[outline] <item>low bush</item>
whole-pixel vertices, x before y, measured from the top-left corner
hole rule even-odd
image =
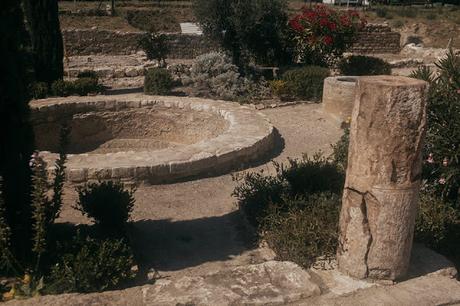
[[[86,70],[82,71],[77,74],[77,78],[91,78],[97,80],[98,80],[98,76],[96,72],[92,70]]]
[[[350,131],[348,127],[344,129],[344,133],[341,137],[337,143],[332,145],[332,149],[333,151],[331,155],[331,158],[337,166],[340,169],[344,172],[346,171],[347,167],[348,157],[349,137]]]
[[[344,174],[336,168],[334,163],[318,154],[311,158],[305,157],[301,160],[290,160],[287,165],[275,164],[276,176],[265,176],[261,173],[248,173],[241,177],[234,177],[239,183],[232,194],[237,197],[240,209],[244,212],[247,219],[257,230],[259,238],[266,241],[275,252],[279,260],[290,260],[308,268],[318,257],[329,258],[334,255],[337,243],[337,230],[340,202],[340,197],[344,181]]]
[[[73,83],[73,92],[81,96],[85,96],[89,94],[101,92],[101,85],[99,84],[97,79],[86,77],[76,79]]]
[[[241,177],[237,176],[233,177],[239,183],[232,194],[237,198],[240,209],[243,210],[250,223],[255,227],[259,227],[261,220],[265,218],[270,205],[275,205],[280,209],[284,211],[286,210],[285,200],[293,199],[299,197],[306,197],[313,194],[324,192],[331,192],[341,194],[344,181],[344,175],[331,160],[325,158],[320,154],[316,154],[312,158],[305,156],[299,160],[290,159],[287,165],[275,163],[276,175],[272,176],[266,176],[261,173],[248,173]]]
[[[134,278],[135,274],[132,269],[135,265],[132,250],[124,239],[99,239],[87,237],[82,237],[79,233],[75,238],[61,247],[60,261],[52,268],[50,275],[47,281],[46,293],[88,292],[101,291],[115,288],[121,284]]]
[[[116,231],[124,231],[126,223],[130,220],[130,215],[133,209],[135,200],[133,195],[136,189],[126,190],[121,182],[106,181],[108,182],[93,183],[89,183],[83,186],[77,187],[78,196],[78,200],[74,208],[78,210],[88,217],[93,219],[94,222],[104,228]]]
[[[30,95],[35,99],[42,99],[47,97],[48,93],[48,84],[44,82],[37,82],[30,85]]]
[[[197,57],[194,62],[190,70],[190,77],[184,80],[185,84],[189,84],[194,88],[196,96],[204,96],[208,95],[212,97],[220,98],[226,100],[232,100],[243,94],[242,79],[238,71],[238,67],[232,63],[232,61],[230,57],[223,53],[217,52],[212,52]]]
[[[288,93],[286,82],[282,80],[272,80],[274,81],[270,81],[270,88],[273,95],[280,97],[286,96]]]
[[[59,80],[57,80],[52,83],[51,88],[51,94],[54,96],[65,97],[71,95],[74,91],[74,86],[73,82],[69,81]]]
[[[165,69],[161,68],[152,68],[147,71],[145,75],[144,86],[144,91],[146,94],[159,95],[169,95],[173,87],[173,80],[170,72]]]
[[[356,55],[351,56],[343,59],[339,62],[338,67],[341,75],[359,76],[368,75],[391,75],[391,65],[382,59],[368,56]]]
[[[422,192],[420,200],[419,212],[416,220],[415,231],[415,239],[418,241],[423,243],[429,247],[439,251],[448,256],[456,255],[458,259],[460,252],[460,244],[457,242],[460,241],[460,212],[440,198],[429,192]]]
[[[309,99],[317,101],[320,101],[322,97],[324,79],[330,75],[329,69],[323,67],[313,66],[307,66],[300,68],[296,68],[286,71],[282,76],[282,80],[286,83],[287,91],[292,95],[298,98],[305,99]]]
[[[292,261],[304,267],[308,268],[316,262],[319,256],[322,260],[326,260],[334,258],[337,246],[338,234],[338,225],[340,206],[340,196],[333,193],[320,193],[301,198],[294,198],[286,199],[284,204],[287,208],[285,212],[275,205],[271,205],[268,210],[266,217],[262,220],[263,238],[275,252],[278,260],[288,261]]]

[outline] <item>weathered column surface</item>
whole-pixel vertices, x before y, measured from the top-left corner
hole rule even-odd
[[[418,204],[421,169],[421,151],[426,127],[426,104],[427,82],[405,77],[385,76],[370,76],[358,78],[350,132],[348,165],[340,218],[340,228],[339,245],[337,254],[339,270],[351,276],[359,278],[387,279],[394,280],[404,275],[408,268],[412,245],[415,218]]]

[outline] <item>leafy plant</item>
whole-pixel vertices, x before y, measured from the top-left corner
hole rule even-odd
[[[272,92],[275,96],[282,97],[287,95],[288,94],[287,83],[286,81],[280,80],[273,80],[271,81],[270,82],[270,88]]]
[[[101,291],[114,288],[124,282],[128,281],[134,277],[136,273],[131,269],[135,265],[132,250],[123,239],[99,239],[88,237],[83,237],[78,232],[76,236],[70,243],[61,246],[62,255],[60,261],[52,268],[46,289],[46,293],[85,292]]]
[[[263,237],[275,252],[278,260],[285,260],[292,261],[302,266],[307,268],[316,263],[318,259],[327,260],[334,258],[337,246],[338,232],[338,225],[340,205],[340,199],[339,195],[332,193],[320,193],[311,195],[306,197],[286,199],[284,205],[287,206],[287,211],[281,210],[275,205],[270,205],[267,215],[262,221]]]
[[[217,52],[213,52],[196,57],[194,62],[190,70],[190,77],[184,79],[184,83],[192,85],[196,95],[203,96],[208,95],[227,100],[232,100],[244,94],[243,79],[239,74],[237,66],[232,63],[231,58],[223,53]]]
[[[347,11],[336,10],[323,5],[317,5],[310,8],[304,7],[301,13],[293,17],[289,22],[296,44],[296,53],[302,62],[306,64],[324,66],[332,66],[342,55],[353,42],[357,34],[366,24],[365,20],[355,11]]]
[[[168,55],[169,51],[169,47],[167,43],[167,35],[151,31],[145,34],[139,39],[138,44],[141,49],[145,52],[148,59],[150,60],[154,60],[158,61],[159,67],[164,68],[166,67],[166,59]]]
[[[412,74],[412,76],[426,80],[430,83],[430,88],[428,96],[427,131],[424,152],[424,168],[423,177],[427,186],[435,189],[438,194],[447,199],[458,203],[460,196],[460,58],[451,48],[445,58],[439,60],[436,64],[438,71],[436,74],[431,72],[429,68],[421,67]]]
[[[305,155],[301,160],[289,159],[288,164],[281,164],[275,163],[276,175],[272,176],[266,176],[259,172],[251,173],[247,173],[242,176],[233,176],[238,183],[237,187],[233,190],[233,195],[237,198],[240,209],[243,210],[249,222],[254,226],[259,227],[261,220],[265,218],[270,205],[276,205],[278,210],[285,211],[289,207],[285,204],[285,200],[290,200],[301,197],[306,197],[313,194],[324,192],[330,192],[340,194],[342,190],[344,181],[344,175],[336,166],[333,162],[318,153],[311,158]]]
[[[298,98],[307,99],[311,99],[316,101],[320,101],[322,97],[324,79],[329,76],[329,70],[326,68],[315,66],[307,66],[300,68],[295,68],[287,71],[282,75],[282,79],[286,84],[286,89],[288,93]]]
[[[331,155],[331,158],[333,161],[338,167],[340,169],[344,172],[345,172],[347,168],[348,156],[349,139],[350,135],[350,131],[348,127],[346,127],[343,134],[337,143],[332,145],[332,149],[333,151]]]
[[[99,84],[97,79],[90,77],[84,77],[76,79],[73,83],[73,92],[81,96],[83,96],[87,95],[91,93],[97,93],[101,91],[102,89],[101,85]]]
[[[340,74],[345,75],[355,76],[372,75],[391,75],[391,65],[385,61],[379,58],[369,56],[357,55],[353,55],[342,59],[338,62],[338,67]]]
[[[91,78],[97,80],[98,80],[98,76],[96,72],[92,70],[86,70],[82,71],[77,74],[77,78]]]
[[[52,83],[51,88],[51,93],[53,96],[64,97],[71,95],[74,91],[74,89],[73,82],[61,80],[57,80]]]
[[[74,208],[80,211],[84,215],[92,218],[94,222],[104,228],[112,230],[116,232],[123,232],[125,228],[126,223],[130,220],[130,216],[134,206],[135,201],[134,196],[135,189],[125,190],[123,183],[119,182],[105,181],[104,182],[94,183],[90,183],[77,187],[78,196],[78,200]]]
[[[170,72],[165,69],[161,68],[152,68],[147,71],[145,75],[144,84],[144,91],[146,94],[161,95],[166,95],[170,94],[171,90],[173,87],[173,81]]]
[[[45,82],[37,82],[32,84],[30,90],[31,96],[35,99],[41,99],[46,98],[46,97],[48,94],[48,84]]]
[[[193,5],[194,13],[203,29],[205,34],[221,45],[224,50],[230,52],[234,63],[239,67],[245,67],[251,61],[264,65],[285,64],[292,62],[292,50],[289,31],[287,25],[288,16],[285,0],[268,0],[248,1],[194,0]]]

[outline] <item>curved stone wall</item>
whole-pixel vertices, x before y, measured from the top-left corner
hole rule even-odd
[[[273,127],[265,116],[249,108],[236,103],[195,98],[177,97],[149,96],[141,94],[129,94],[131,95],[57,98],[31,101],[32,115],[32,121],[34,125],[56,122],[64,118],[73,118],[75,115],[98,111],[111,112],[123,112],[131,109],[150,108],[162,108],[179,109],[192,112],[210,112],[219,116],[226,121],[226,127],[223,132],[200,141],[178,147],[172,147],[156,150],[151,149],[102,153],[68,154],[67,175],[70,182],[79,183],[91,180],[100,180],[117,179],[155,184],[171,182],[187,178],[220,173],[234,169],[240,168],[265,156],[273,150],[276,142],[276,134]],[[49,165],[53,165],[58,154],[46,151],[40,152]]]

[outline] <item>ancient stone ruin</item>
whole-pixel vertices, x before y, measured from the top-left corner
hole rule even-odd
[[[340,219],[340,229],[339,246],[337,254],[339,269],[352,277],[396,280],[404,275],[408,268],[411,252],[415,219],[419,194],[421,170],[421,153],[425,131],[427,82],[404,77],[372,76],[358,78],[350,134],[348,165]]]

